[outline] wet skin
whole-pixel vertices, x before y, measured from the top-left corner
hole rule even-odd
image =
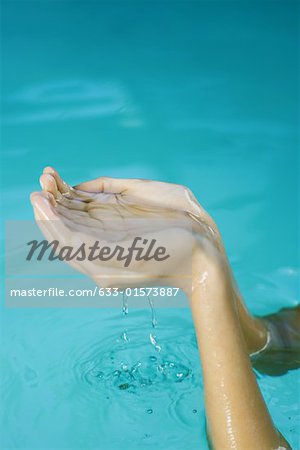
[[[199,348],[203,372],[208,434],[212,447],[219,450],[236,449],[268,449],[289,448],[288,444],[275,427],[265,404],[252,369],[249,354],[262,348],[267,340],[267,329],[262,319],[250,316],[235,282],[217,226],[188,189],[182,186],[142,180],[122,180],[107,178],[99,178],[72,188],[65,183],[54,169],[47,167],[41,177],[42,192],[32,194],[31,198],[36,218],[46,237],[60,237],[64,243],[72,241],[72,236],[82,233],[85,239],[90,239],[94,229],[111,232],[111,226],[99,226],[107,213],[109,221],[114,214],[122,217],[122,228],[113,229],[114,233],[130,233],[130,220],[138,216],[146,219],[147,227],[151,218],[175,219],[181,224],[187,220],[190,226],[163,226],[150,232],[162,233],[166,243],[175,248],[173,264],[167,260],[164,268],[159,269],[167,278],[176,273],[172,283],[186,291],[192,311]],[[149,269],[142,264],[133,266],[131,284],[149,285]],[[81,269],[103,287],[107,281],[101,265],[86,265]],[[180,277],[182,269],[192,255],[192,269],[189,290]],[[120,268],[113,265],[109,281],[110,285],[119,286],[124,282]],[[183,233],[183,246],[178,245],[178,233]],[[187,242],[192,250],[192,254],[185,251]]]

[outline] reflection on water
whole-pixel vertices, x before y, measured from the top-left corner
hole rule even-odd
[[[124,88],[117,84],[110,81],[103,82],[90,81],[82,79],[74,80],[70,79],[57,82],[52,82],[31,86],[10,97],[10,101],[30,103],[34,104],[55,103],[87,101],[88,100],[93,101],[109,99],[113,98],[123,102],[126,98]]]
[[[25,109],[25,113],[4,116],[3,120],[3,124],[8,125],[14,125],[26,123],[31,123],[61,121],[75,119],[82,119],[96,117],[118,116],[122,118],[122,122],[124,126],[138,126],[142,124],[141,120],[137,115],[137,108],[127,90],[119,82],[105,81],[98,81],[76,80],[71,79],[58,82],[50,82],[38,85],[30,86],[7,98],[6,102],[11,103],[16,105],[17,109]]]

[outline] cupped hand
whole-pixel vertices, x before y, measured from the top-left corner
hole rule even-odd
[[[118,287],[160,284],[173,285],[184,289],[189,282],[192,270],[191,266],[195,250],[199,251],[200,247],[202,252],[208,241],[217,235],[217,231],[211,228],[215,225],[190,192],[182,186],[143,180],[124,180],[108,178],[100,178],[72,187],[65,183],[54,168],[47,167],[39,180],[43,190],[32,194],[31,199],[36,220],[48,241],[58,240],[60,249],[66,246],[75,248],[84,243],[87,248],[92,246],[97,239],[101,248],[106,245],[111,248],[118,246],[128,248],[134,239],[139,237],[149,242],[156,241],[157,245],[165,248],[169,257],[163,260],[139,261],[133,259],[128,266],[124,268],[124,261],[113,259],[105,262],[99,259],[68,262],[76,269],[91,277],[102,287],[109,286]]]
[[[54,168],[50,167],[46,167],[43,174],[40,179],[46,191],[52,192],[54,196],[61,194],[72,197],[83,197],[87,191],[90,195],[99,193],[114,194],[121,197],[126,196],[127,201],[139,202],[142,205],[180,211],[191,218],[191,224],[195,229],[208,237],[221,252],[225,253],[224,247],[220,233],[216,224],[212,218],[197,200],[191,190],[185,186],[177,184],[141,179],[122,179],[107,177],[101,177],[85,182],[81,183],[74,187],[72,187],[65,182]],[[53,177],[56,183],[56,187],[53,179]]]

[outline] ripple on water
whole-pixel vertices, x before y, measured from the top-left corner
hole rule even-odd
[[[200,384],[200,374],[195,374],[195,369],[192,362],[185,354],[186,350],[184,341],[181,345],[177,343],[172,344],[164,340],[164,346],[163,351],[157,351],[153,355],[153,347],[146,342],[128,342],[128,340],[112,339],[109,350],[103,343],[103,342],[86,349],[80,356],[75,366],[75,372],[79,380],[94,390],[116,393],[119,391],[129,391],[136,394],[144,393],[145,389],[151,387],[152,391],[158,389],[166,389],[171,388],[176,384],[181,386],[181,390],[188,390]]]
[[[49,423],[56,431],[50,439],[53,449],[63,438],[62,433],[72,424],[68,438],[71,444],[84,436],[85,441],[81,448],[96,448],[100,439],[103,447],[120,448],[121,442],[124,447],[136,449],[146,445],[152,448],[169,448],[169,444],[173,442],[173,448],[179,448],[178,439],[182,440],[185,433],[195,435],[199,427],[193,428],[196,420],[203,420],[201,405],[201,378],[198,351],[193,330],[182,326],[182,315],[176,324],[153,327],[151,316],[139,312],[123,319],[125,327],[121,326],[118,315],[107,315],[107,320],[102,319],[100,328],[98,316],[83,322],[74,315],[74,320],[52,312],[48,325],[37,322],[37,327],[51,329],[56,324],[55,332],[46,333],[41,352],[32,353],[34,342],[26,344],[26,363],[23,356],[24,346],[19,342],[14,351],[17,356],[16,367],[6,364],[7,369],[1,381],[7,397],[6,401],[10,406],[6,413],[7,435],[13,433],[15,423],[24,423],[19,438],[32,445],[33,439],[42,440]],[[27,431],[27,422],[21,420],[29,414],[34,418],[35,434]],[[118,420],[118,434],[112,434]],[[151,332],[160,349],[150,339]],[[146,325],[142,322],[145,315]],[[199,413],[192,413],[195,408]]]
[[[169,420],[178,422],[185,426],[189,427],[199,418],[201,410],[199,403],[201,388],[201,375],[197,347],[192,336],[163,337],[163,349],[159,351],[146,339],[142,339],[137,330],[129,330],[130,341],[113,337],[103,342],[95,343],[89,348],[81,349],[80,355],[76,357],[77,362],[74,368],[77,381],[84,387],[85,396],[94,398],[96,393],[101,398],[107,399],[111,405],[114,401],[118,399],[118,407],[131,408],[137,401],[146,415],[150,416],[159,414],[163,411]]]
[[[193,377],[193,373],[191,368],[178,361],[174,362],[163,357],[149,356],[142,358],[132,365],[127,365],[121,361],[117,352],[113,352],[93,360],[89,360],[80,364],[81,379],[96,390],[110,389],[114,389],[123,391],[128,390],[139,394],[139,390],[151,386],[158,387],[163,384],[165,389],[170,384],[186,382],[187,388]]]

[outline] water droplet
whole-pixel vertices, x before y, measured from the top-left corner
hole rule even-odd
[[[141,366],[141,362],[136,363],[133,367],[132,365],[131,373],[133,374],[138,371],[139,367]]]
[[[154,336],[151,332],[149,336],[151,344],[154,346],[155,350],[157,350],[159,353],[161,350],[161,346],[157,343],[156,336]]]
[[[192,413],[193,412],[195,415],[197,413],[197,409],[193,409]]]
[[[121,334],[120,339],[121,340],[127,343],[129,342],[129,338],[127,334],[127,331],[125,331]]]
[[[123,293],[123,304],[122,311],[124,316],[127,316],[128,314],[128,298],[124,292]]]
[[[103,372],[98,370],[99,369],[94,369],[92,370],[91,370],[90,374],[94,377],[96,377],[100,379],[103,378],[104,374]]]
[[[152,414],[153,412],[153,411],[150,407],[147,411],[148,414]]]
[[[151,317],[152,327],[154,328],[156,327],[158,323],[156,317],[154,306],[154,303],[150,296],[147,296],[151,311]]]
[[[157,366],[157,368],[158,372],[162,374],[164,373],[164,366],[160,364]]]

